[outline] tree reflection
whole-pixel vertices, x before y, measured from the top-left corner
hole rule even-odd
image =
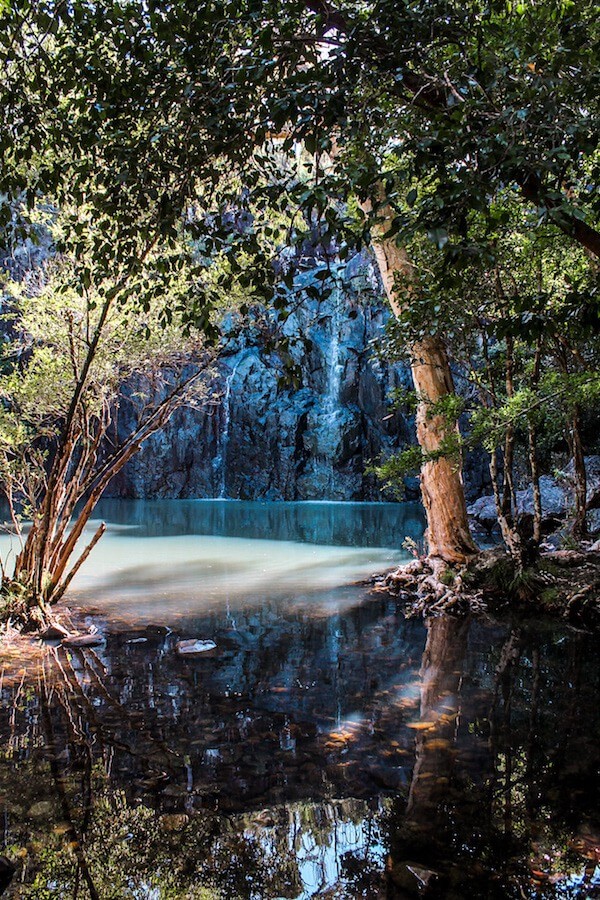
[[[220,652],[189,661],[176,654],[176,636],[161,628],[110,634],[105,649],[48,650],[38,683],[20,676],[2,681],[0,791],[5,827],[5,853],[18,867],[6,897],[57,897],[257,900],[280,897],[365,898],[417,896],[514,898],[593,896],[598,835],[598,698],[600,670],[588,636],[440,617],[423,626],[406,621],[391,601],[374,597],[365,603],[341,604],[328,616],[263,604],[211,626]]]
[[[506,633],[493,668],[480,674],[475,670],[469,638],[474,625],[459,619],[430,619],[421,672],[420,717],[415,723],[415,761],[407,803],[397,803],[391,821],[388,891],[391,897],[417,896],[457,898],[583,897],[600,896],[600,871],[594,867],[600,857],[597,807],[599,752],[590,746],[585,710],[590,682],[582,692],[582,671],[591,661],[574,636],[568,653],[552,660],[553,640],[541,651],[539,634],[519,628]],[[598,685],[598,667],[592,663],[590,675]],[[583,860],[578,848],[585,846],[590,863]],[[590,792],[583,803],[582,783]],[[564,676],[555,670],[565,664]],[[580,785],[578,797],[574,790],[574,783]],[[578,828],[585,838],[576,839]]]

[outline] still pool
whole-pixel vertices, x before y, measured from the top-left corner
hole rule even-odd
[[[106,637],[102,646],[77,650],[49,646],[26,671],[14,656],[4,661],[0,689],[0,805],[3,853],[17,868],[4,897],[145,898],[152,900],[267,898],[600,898],[600,662],[596,637],[541,621],[407,620],[396,598],[371,592],[364,579],[406,557],[403,538],[421,539],[423,526],[419,507],[397,504],[261,504],[220,501],[107,501],[100,511],[110,528],[65,602]],[[190,638],[214,641],[217,648],[194,658],[179,655],[176,642]]]

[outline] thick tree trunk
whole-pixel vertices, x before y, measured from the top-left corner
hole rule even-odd
[[[470,534],[462,478],[460,455],[453,455],[424,463],[421,473],[421,492],[427,516],[427,537],[430,555],[439,557],[451,564],[462,563],[478,551]],[[445,348],[439,337],[429,337],[411,349],[411,366],[414,385],[420,399],[417,415],[417,436],[421,449],[427,454],[436,453],[450,431],[457,431],[457,425],[449,422],[445,416],[430,414],[431,406],[455,391]]]
[[[451,565],[462,564],[478,552],[470,532],[462,479],[460,452],[424,463],[421,473],[421,490],[427,518],[427,536],[429,555],[440,558]],[[428,455],[439,450],[450,437],[458,436],[458,426],[444,416],[430,413],[433,406],[455,391],[448,358],[442,339],[431,335],[410,348],[412,377],[419,400],[417,416],[417,436],[421,449]],[[393,312],[397,316],[402,312],[395,285],[396,276],[411,276],[413,268],[404,249],[397,246],[394,239],[385,237],[393,217],[392,210],[384,204],[376,210],[380,222],[373,227],[373,246],[386,293]],[[372,206],[366,202],[363,207],[367,213],[371,212]]]
[[[518,519],[518,514],[513,476],[515,440],[516,436],[514,424],[508,424],[506,431],[504,450],[502,512],[507,519],[511,527],[515,527]],[[507,398],[514,397],[514,343],[512,338],[509,334],[506,339],[506,372],[505,381]]]
[[[542,534],[542,502],[537,447],[537,431],[534,422],[530,421],[528,426],[529,463],[532,482],[534,514],[533,521],[533,553],[537,555]],[[541,336],[537,342],[532,379],[532,386],[534,390],[538,389],[541,370],[542,346]],[[541,295],[542,283],[542,276],[540,271],[539,282]]]

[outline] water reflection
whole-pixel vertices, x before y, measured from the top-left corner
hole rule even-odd
[[[290,502],[211,500],[138,500],[106,499],[97,506],[97,517],[119,526],[134,529],[137,537],[196,535],[213,535],[260,540],[277,540],[334,546],[399,548],[406,535],[419,541],[423,533],[424,521],[422,507],[416,503]]]
[[[340,523],[332,531],[345,537],[340,546],[301,545],[290,531],[282,541],[265,528],[253,551],[268,543],[282,576],[274,591],[250,580],[252,555],[240,556],[244,539],[233,534],[209,535],[206,543],[227,541],[235,556],[212,585],[206,569],[194,600],[161,602],[155,575],[167,590],[170,579],[159,567],[141,584],[121,546],[158,547],[158,541],[196,541],[196,532],[151,537],[151,504],[142,504],[132,532],[113,510],[115,560],[103,583],[93,620],[107,638],[102,648],[48,649],[35,678],[6,665],[0,678],[0,744],[5,765],[0,770],[0,792],[5,854],[18,869],[5,896],[16,898],[147,898],[151,900],[266,900],[280,898],[568,898],[600,896],[600,711],[600,664],[594,637],[537,623],[489,623],[440,618],[426,624],[405,618],[395,600],[353,584],[320,583],[314,571],[339,566],[348,574],[348,555],[373,553],[353,544]],[[176,642],[186,638],[214,639],[217,649],[194,658],[180,656]],[[291,558],[292,580],[286,584],[285,555],[292,548],[324,555]],[[184,516],[174,528],[200,528]],[[239,569],[239,587],[225,587]],[[376,533],[374,548],[386,546]]]
[[[35,897],[40,884],[54,883],[56,896],[75,897],[75,883],[90,878],[99,897],[448,897],[594,897],[600,890],[600,872],[595,868],[599,837],[598,714],[599,667],[590,638],[584,635],[436,619],[427,626],[404,620],[392,601],[364,597],[328,617],[274,605],[248,609],[233,628],[226,618],[189,621],[181,634],[157,628],[110,633],[102,650],[50,651],[35,691],[18,680],[4,684],[2,693],[3,811],[8,854],[24,868],[7,896]],[[213,633],[218,645],[214,655],[184,660],[175,651],[175,640],[184,633]]]

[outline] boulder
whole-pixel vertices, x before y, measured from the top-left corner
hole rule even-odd
[[[542,545],[542,549],[553,551],[563,548],[571,536],[568,529],[560,529],[546,536]]]
[[[586,471],[586,504],[588,509],[600,508],[600,455],[585,456],[584,460]],[[572,461],[565,468],[565,473],[571,482],[574,477],[574,469]]]
[[[54,804],[49,800],[41,800],[36,802],[28,809],[28,818],[42,818],[46,819],[51,817],[54,811]]]
[[[600,534],[600,508],[593,508],[588,511],[587,516],[587,523],[589,532],[591,535],[595,535]]]
[[[488,531],[498,525],[495,501],[493,495],[487,495],[479,498],[467,508],[468,514],[472,517]]]
[[[540,477],[540,487],[542,503],[542,515],[544,520],[561,519],[566,513],[569,505],[566,492],[555,479],[545,475]],[[527,516],[533,516],[534,510],[533,489],[531,486],[525,490],[517,492],[517,503],[519,514]]]
[[[540,487],[542,503],[542,519],[546,523],[561,519],[567,513],[569,502],[565,490],[559,485],[557,481],[549,476],[540,476]],[[490,530],[498,523],[494,498],[491,494],[481,497],[468,507],[468,514],[488,530]],[[517,491],[517,506],[519,514],[526,517],[533,516],[534,510],[533,489],[531,486],[525,490]]]

